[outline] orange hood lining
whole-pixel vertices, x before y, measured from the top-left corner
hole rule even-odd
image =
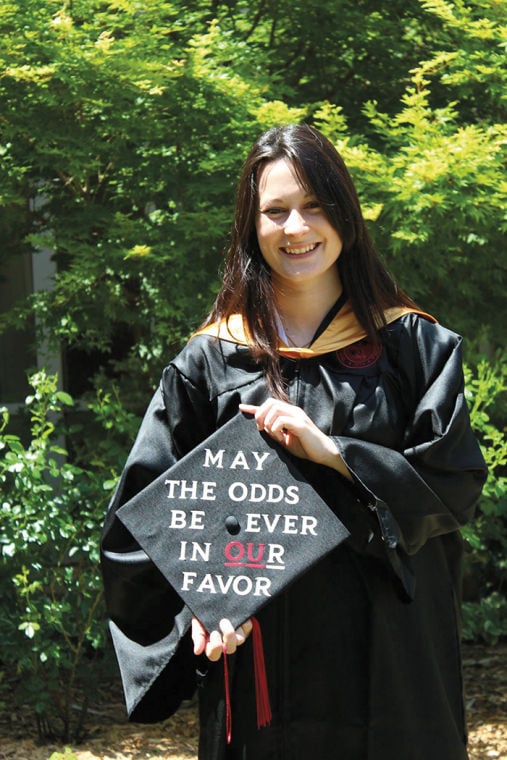
[[[280,354],[292,358],[309,358],[321,355],[344,348],[367,337],[367,333],[357,319],[348,300],[325,330],[310,347],[297,347],[289,346],[280,339],[277,349]],[[247,326],[242,314],[232,314],[229,319],[207,325],[194,333],[191,338],[201,335],[209,335],[227,341],[246,346],[252,345]],[[435,323],[436,319],[426,312],[406,307],[395,307],[387,309],[384,313],[386,323],[390,324],[406,314],[415,313]]]

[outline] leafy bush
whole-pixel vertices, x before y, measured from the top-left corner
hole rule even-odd
[[[476,602],[464,602],[463,607],[463,637],[467,640],[474,640],[481,639],[490,644],[494,644],[507,634],[507,598],[498,592],[493,592],[488,596]]]
[[[30,417],[31,439],[26,446],[19,437],[8,433],[9,415],[5,409],[0,410],[0,473],[2,528],[0,539],[0,573],[3,591],[0,601],[0,631],[4,668],[16,663],[18,679],[15,701],[33,709],[41,735],[57,736],[63,740],[79,737],[86,710],[89,691],[97,686],[97,670],[90,667],[90,659],[96,658],[105,637],[101,584],[98,566],[100,526],[103,520],[106,495],[99,477],[67,461],[67,452],[58,443],[62,430],[63,413],[73,405],[71,397],[58,389],[56,377],[39,372],[30,378],[34,393],[25,400]],[[73,718],[72,705],[81,705],[77,715]]]
[[[482,639],[489,643],[495,643],[501,636],[507,636],[507,598],[506,593],[507,571],[507,478],[505,474],[507,462],[507,446],[504,432],[499,426],[505,418],[505,392],[507,388],[507,361],[504,355],[494,365],[485,360],[480,361],[474,374],[469,367],[466,371],[467,395],[473,427],[481,443],[489,473],[478,508],[476,520],[462,530],[469,546],[465,582],[465,602],[463,606],[463,636],[469,640]]]

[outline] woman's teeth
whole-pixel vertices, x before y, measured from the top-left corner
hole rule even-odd
[[[311,251],[316,248],[316,243],[308,245],[299,247],[291,246],[293,247],[285,247],[284,250],[287,253],[293,255],[301,255]]]

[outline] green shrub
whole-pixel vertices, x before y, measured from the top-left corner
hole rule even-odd
[[[494,590],[489,596],[476,602],[464,602],[463,607],[463,616],[464,620],[463,631],[464,640],[473,640],[481,639],[490,644],[494,644],[507,633],[507,598]]]
[[[70,749],[66,747],[63,752],[56,752],[52,753],[48,760],[77,760],[76,754]]]
[[[25,400],[30,419],[31,440],[25,445],[19,437],[8,433],[9,415],[5,409],[0,410],[0,474],[2,529],[0,536],[0,574],[3,592],[0,601],[0,630],[4,668],[15,664],[18,676],[15,702],[32,707],[41,735],[55,736],[64,740],[79,738],[90,691],[97,686],[97,668],[89,664],[98,656],[105,634],[101,581],[98,567],[100,526],[104,518],[106,494],[99,477],[69,462],[66,451],[58,442],[62,435],[64,411],[74,404],[69,395],[57,389],[57,378],[38,371],[30,380],[34,393]]]
[[[505,392],[507,388],[507,357],[501,356],[494,364],[484,360],[480,361],[475,372],[466,368],[467,395],[473,427],[481,443],[484,456],[489,469],[489,473],[478,508],[476,519],[462,530],[469,548],[466,566],[463,636],[468,640],[483,640],[491,644],[507,634],[507,479],[506,475],[507,455],[507,445],[502,422],[505,418]]]

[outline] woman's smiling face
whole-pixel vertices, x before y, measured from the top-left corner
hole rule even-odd
[[[302,186],[291,163],[284,158],[268,163],[261,169],[258,182],[259,192],[259,205],[256,224],[257,236],[262,255],[271,270],[275,287],[325,284],[329,287],[331,277],[341,287],[336,262],[342,250],[342,241],[339,234],[331,224],[313,193]]]

